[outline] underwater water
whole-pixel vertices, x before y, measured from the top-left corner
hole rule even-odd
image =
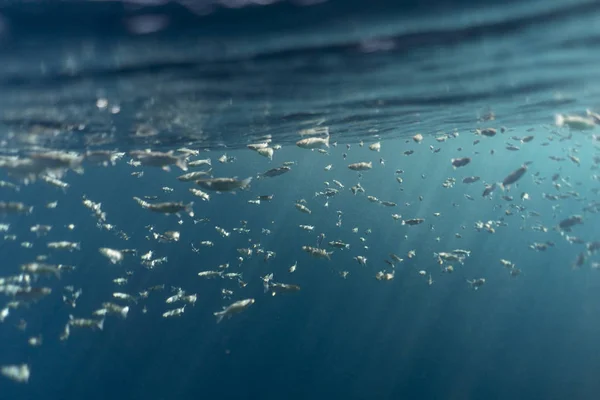
[[[595,399],[599,390],[600,236],[599,68],[600,2],[582,1],[472,2],[266,2],[247,5],[234,2],[70,2],[13,3],[0,7],[0,391],[0,399],[567,399]]]

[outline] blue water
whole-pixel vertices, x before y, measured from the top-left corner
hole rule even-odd
[[[0,201],[19,201],[35,207],[32,214],[0,216],[17,240],[0,240],[0,277],[19,274],[19,266],[47,253],[49,264],[76,265],[76,270],[34,284],[53,288],[52,295],[27,307],[12,310],[0,327],[0,366],[27,363],[32,373],[27,384],[0,378],[0,399],[568,399],[598,398],[600,282],[594,253],[579,269],[571,266],[586,246],[569,242],[555,228],[562,219],[581,213],[585,221],[567,234],[588,242],[599,240],[598,215],[582,209],[598,199],[596,128],[587,132],[555,127],[554,115],[600,110],[599,60],[600,4],[590,1],[488,3],[462,2],[328,2],[302,7],[286,2],[232,9],[219,5],[197,11],[172,3],[152,7],[112,2],[28,5],[11,4],[0,9],[0,132],[2,153],[22,156],[48,149],[173,150],[184,146],[202,151],[189,159],[211,158],[215,177],[255,177],[249,191],[215,194],[205,203],[187,190],[195,184],[178,182],[181,171],[128,165],[129,154],[111,168],[84,163],[85,173],[68,172],[62,179],[71,185],[65,192],[38,180],[28,185],[0,168],[0,179],[20,185],[20,191],[0,187]],[[58,340],[69,317],[87,318],[116,292],[137,293],[160,283],[166,288],[132,305],[127,320],[107,316],[103,331],[72,328],[68,341]],[[156,195],[160,201],[194,202],[195,219],[210,218],[196,224],[190,216],[165,216],[142,209],[132,198]],[[300,129],[328,128],[332,145],[326,155],[296,147]],[[199,297],[179,318],[161,318],[173,286]],[[330,261],[311,258],[301,246],[315,246],[320,235],[350,244],[350,250],[335,250]],[[485,183],[500,182],[526,161],[532,161],[525,176],[511,189],[482,198]],[[100,228],[82,203],[83,196],[101,204],[109,222],[129,236],[129,241]],[[451,273],[442,272],[433,253],[470,249],[471,255]],[[217,324],[213,312],[244,297],[257,300],[249,309]],[[242,272],[246,288],[234,280],[200,278],[196,274],[229,262],[229,272]],[[273,272],[275,281],[300,285],[298,293],[264,294],[261,277]],[[267,138],[282,146],[270,161],[245,147]],[[99,247],[138,249],[115,266],[97,251]],[[277,254],[266,263],[258,253],[238,265],[238,249],[254,245]],[[376,272],[392,270],[384,261],[391,252],[403,258],[392,281],[376,281]],[[148,224],[157,232],[179,230],[182,238],[173,244],[149,239]],[[47,241],[81,241],[81,252],[47,250]],[[139,257],[150,250],[169,261],[150,270],[142,266]],[[328,201],[314,195],[336,179],[346,186]],[[289,174],[257,180],[256,175],[294,160]],[[84,291],[73,309],[61,297],[67,284]],[[132,16],[156,15],[161,24],[132,28]],[[359,174],[347,168],[348,163],[373,161],[373,169]],[[396,212],[404,219],[425,218],[419,226],[404,226],[390,216]],[[52,225],[52,232],[38,238],[29,228],[36,224]],[[474,229],[477,221],[498,221],[494,233]],[[513,278],[499,260],[511,260],[523,273]],[[470,165],[453,170],[450,158],[472,157]],[[496,137],[478,137],[475,128],[498,128]],[[576,191],[579,195],[553,201],[542,196]],[[251,204],[247,200],[273,193],[271,203]],[[370,202],[367,195],[399,204],[392,208]],[[293,204],[304,198],[312,214],[300,213]],[[156,130],[153,136],[135,135],[141,124]],[[531,243],[553,242],[545,252],[533,251]],[[43,335],[41,347],[28,346],[28,337]],[[466,280],[486,278],[482,287],[474,291]],[[454,131],[458,137],[437,143],[436,136]],[[125,287],[111,282],[132,270]],[[367,193],[353,195],[349,188],[359,182]],[[461,179],[475,174],[482,180],[467,186]],[[224,153],[236,160],[225,165],[216,160]],[[561,191],[552,186],[554,173],[560,174]],[[206,239],[216,246],[191,251]],[[248,235],[233,231],[247,220]],[[228,238],[218,235],[215,225],[232,233]],[[418,132],[425,136],[419,145],[410,138]],[[510,137],[535,136],[528,144]],[[453,187],[441,186],[448,177],[457,180]],[[97,99],[107,99],[108,109],[98,108]],[[234,291],[230,299],[222,298],[223,288]],[[507,142],[521,147],[519,151],[505,150]],[[24,331],[15,327],[22,318],[28,323]],[[300,224],[316,226],[310,233],[299,228]],[[380,140],[380,153],[367,148]],[[367,267],[352,257],[367,256]],[[1,296],[0,308],[13,299]],[[567,159],[576,154],[581,166]],[[58,200],[56,210],[45,205]],[[541,223],[547,232],[532,229]],[[519,200],[525,191],[532,199]]]

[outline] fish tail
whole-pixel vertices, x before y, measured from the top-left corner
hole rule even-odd
[[[244,189],[248,188],[253,178],[251,177],[249,177],[241,181],[242,185],[241,186],[242,189]]]
[[[330,138],[329,134],[328,134],[325,139],[325,142],[324,143],[327,148],[331,147],[330,146]]]
[[[103,330],[105,319],[106,318],[102,318],[97,324],[97,327],[99,330]]]
[[[137,197],[133,197],[133,198],[141,207],[145,208],[149,208],[150,204],[147,202]]]
[[[187,157],[182,157],[178,158],[175,164],[175,165],[181,169],[181,170],[186,171],[188,170],[187,163]]]
[[[223,319],[225,315],[225,312],[223,311],[219,312],[215,312],[212,314],[216,317],[217,323],[217,324],[221,322]]]
[[[189,216],[193,218],[194,216],[195,215],[192,207],[193,207],[194,202],[193,201],[191,202],[185,206],[185,210],[189,215]]]

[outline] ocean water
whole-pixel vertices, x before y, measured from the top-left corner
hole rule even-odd
[[[502,2],[447,1],[355,2],[10,2],[0,6],[0,181],[0,200],[34,207],[27,213],[1,212],[0,227],[0,366],[28,365],[29,377],[20,381],[0,374],[0,399],[183,399],[596,399],[599,391],[600,259],[592,247],[598,240],[599,149],[593,113],[600,112],[599,60],[600,3],[586,0]],[[248,189],[219,193],[176,178],[184,173],[209,169],[134,165],[136,151],[172,152],[183,160],[182,148],[199,151],[185,160],[211,159],[213,177],[253,178]],[[51,151],[73,152],[71,163],[20,174],[14,162],[27,162]],[[130,308],[126,318],[107,314],[101,328],[75,326],[70,317],[103,320],[94,314],[106,301]],[[192,202],[193,214],[166,215],[143,208],[133,197],[149,202]],[[41,256],[38,262],[61,267],[60,277],[23,273],[21,267]],[[247,309],[217,323],[214,313],[241,299],[255,299]],[[96,165],[84,154],[100,149],[123,154],[114,164]],[[114,265],[98,249],[136,249]],[[296,145],[308,137],[328,138],[330,146],[312,150]],[[49,294],[33,301],[21,300],[28,287],[52,289]],[[583,117],[586,129],[557,123],[557,115]],[[264,289],[264,277],[272,273],[272,282],[299,286],[300,290]],[[259,142],[275,149],[271,160],[246,146]],[[527,170],[517,182],[500,187],[499,183],[525,164]],[[48,242],[79,242],[78,250],[50,249]],[[179,288],[197,301],[167,303]],[[262,174],[287,162],[291,170],[273,178]],[[164,242],[153,235],[178,230],[179,241]],[[100,221],[83,200],[99,203],[106,220]],[[303,245],[330,252],[329,259],[310,256]],[[437,254],[459,249],[470,253],[442,261]],[[566,231],[558,225],[574,215],[583,221]],[[42,180],[48,174],[69,185],[62,189]],[[371,169],[356,172],[348,164],[371,161]],[[454,169],[451,160],[468,156],[469,164]],[[185,306],[182,315],[165,318],[162,313]],[[207,191],[208,202],[190,193],[191,188]],[[150,267],[141,257],[151,252],[157,263]],[[52,226],[47,234],[33,232],[35,225]],[[200,271],[219,271],[215,279],[198,276]],[[133,296],[131,301],[113,298],[115,291]],[[344,250],[328,245],[334,240],[348,245]],[[492,183],[498,186],[490,195],[481,195]],[[157,284],[165,288],[144,293]]]

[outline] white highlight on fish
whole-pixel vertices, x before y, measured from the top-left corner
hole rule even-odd
[[[0,373],[7,378],[19,383],[28,383],[30,376],[30,367],[26,364],[19,365],[7,365],[0,367]]]
[[[107,248],[100,248],[99,251],[103,256],[107,257],[112,264],[116,264],[121,262],[122,261],[124,257],[122,252],[118,250]]]

